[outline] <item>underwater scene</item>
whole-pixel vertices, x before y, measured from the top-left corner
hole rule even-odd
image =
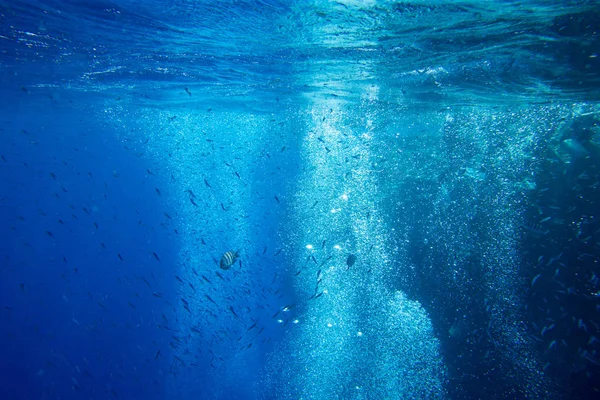
[[[111,0],[0,0],[0,400],[92,399],[149,400],[247,399],[362,400],[396,399],[600,399],[600,3],[594,0]]]

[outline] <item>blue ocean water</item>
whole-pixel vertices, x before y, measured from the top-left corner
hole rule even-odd
[[[591,399],[600,392],[600,224],[598,220],[600,178],[600,8],[595,1],[377,1],[232,1],[34,0],[0,2],[0,399]]]

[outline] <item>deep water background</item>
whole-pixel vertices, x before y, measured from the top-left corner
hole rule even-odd
[[[165,344],[168,337],[156,329],[162,314],[170,316],[169,306],[150,295],[156,291],[173,296],[173,288],[165,282],[165,271],[153,257],[152,252],[160,253],[161,263],[174,264],[176,249],[169,238],[174,232],[160,226],[162,214],[156,214],[157,209],[167,209],[155,192],[142,162],[106,137],[106,132],[84,113],[77,118],[72,111],[42,103],[37,105],[27,100],[25,115],[36,114],[35,120],[12,119],[3,126],[19,125],[19,135],[3,136],[2,148],[12,150],[3,154],[10,166],[2,169],[2,192],[8,196],[3,199],[2,227],[6,227],[2,240],[3,268],[2,272],[3,328],[11,345],[3,347],[4,392],[28,398],[56,397],[76,386],[102,398],[113,388],[126,398],[159,398],[161,390],[159,369],[166,369],[165,359],[153,360],[155,350]],[[2,108],[16,116],[22,115],[21,105],[12,104]],[[45,389],[39,385],[41,379],[64,384],[51,384]],[[104,382],[113,381],[112,388],[107,388]],[[141,277],[147,277],[150,283],[147,287]],[[69,369],[77,381],[69,377]]]
[[[512,399],[517,398],[586,399],[598,396],[600,368],[600,228],[597,215],[600,185],[600,72],[599,7],[592,1],[412,2],[164,1],[0,1],[0,399],[334,399]],[[217,268],[223,253],[240,249],[240,258],[228,271]]]

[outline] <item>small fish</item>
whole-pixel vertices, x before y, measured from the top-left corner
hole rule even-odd
[[[160,259],[158,255],[154,252],[152,252],[152,254],[157,261],[160,261]]]
[[[332,256],[328,256],[328,257],[324,259],[322,263],[320,264],[320,268],[321,267],[328,261],[334,257]]]
[[[552,217],[550,216],[548,217],[547,217],[541,220],[540,223],[540,224],[548,221],[552,219]]]
[[[161,298],[163,297],[163,294],[160,292],[153,292],[152,294],[154,297]]]
[[[120,253],[118,253],[118,257],[121,261],[125,261],[124,260]]]
[[[555,326],[555,324],[551,324],[550,326],[546,327],[544,327],[541,331],[541,336],[545,336],[543,335],[548,331],[552,330]]]
[[[239,256],[239,249],[235,252],[229,251],[224,254],[221,259],[219,264],[220,268],[224,270],[228,270],[235,262]]]
[[[204,181],[205,185],[209,188],[213,188],[212,187],[204,177]]]
[[[541,274],[537,274],[532,280],[531,282],[531,286],[533,286],[538,279],[540,278]]]
[[[155,188],[155,190],[158,196],[161,196],[162,195],[160,190],[157,188]]]
[[[201,276],[204,280],[210,284],[212,284],[212,283],[206,276],[202,275]]]
[[[190,98],[192,95],[188,88],[186,86],[184,89],[185,91],[189,96]]]
[[[210,295],[205,294],[205,297],[211,302],[216,305],[218,304],[209,296]]]
[[[581,261],[585,261],[586,258],[594,258],[594,255],[593,255],[589,253],[582,253],[576,258]]]
[[[356,260],[356,256],[354,254],[350,254],[347,259],[346,264],[347,262],[347,270],[355,264]]]
[[[158,358],[161,354],[160,350],[158,350],[155,356],[154,360],[157,360]]]
[[[545,229],[540,225],[536,223],[530,221],[523,225],[523,228],[534,233],[538,234],[547,235],[550,231],[546,229]]]
[[[183,284],[184,282],[183,281],[179,276],[175,275],[175,277],[179,282]]]
[[[257,326],[257,323],[255,323],[246,330],[249,331],[253,329]]]
[[[236,313],[231,305],[230,304],[229,309],[234,316],[239,319],[239,317]]]
[[[279,205],[280,203],[280,201],[278,197],[276,196],[274,196],[274,198]]]

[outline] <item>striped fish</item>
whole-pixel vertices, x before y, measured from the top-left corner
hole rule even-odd
[[[234,252],[233,251],[229,251],[225,253],[222,257],[220,261],[220,268],[224,270],[228,270],[234,264],[237,259],[239,255],[239,250]]]
[[[551,230],[545,229],[541,226],[542,225],[530,221],[521,226],[524,228],[524,229],[537,234],[547,235],[550,231]]]

